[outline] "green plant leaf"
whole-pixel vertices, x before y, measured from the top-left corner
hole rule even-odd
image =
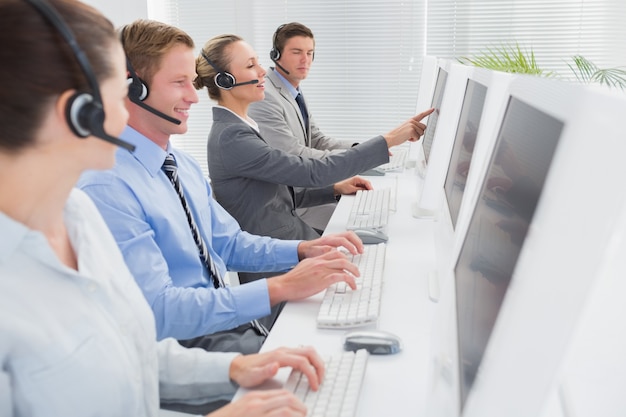
[[[528,52],[522,49],[519,44],[511,45],[506,44],[495,47],[490,47],[473,57],[462,57],[458,60],[462,63],[504,72],[528,74],[541,75],[545,72],[539,68],[532,50]]]
[[[577,56],[572,57],[575,66],[572,66],[572,64],[568,64],[568,66],[572,71],[576,77],[579,82],[584,83],[591,83],[594,75],[598,70],[597,66],[590,61],[579,55],[575,55]]]
[[[599,83],[599,84],[622,89],[626,88],[626,70],[618,68],[599,69],[594,63],[579,55],[577,55],[572,57],[574,65],[568,63],[568,65],[580,83]]]
[[[607,69],[601,69],[595,72],[592,77],[591,82],[597,82],[601,84],[622,89],[626,88],[626,70],[621,69],[617,68],[611,68]]]

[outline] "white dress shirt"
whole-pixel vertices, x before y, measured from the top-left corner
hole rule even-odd
[[[151,310],[125,264],[117,246],[95,206],[82,191],[73,190],[64,210],[65,221],[78,263],[78,272],[60,262],[42,233],[30,229],[0,212],[0,362],[0,416],[156,416],[159,406],[159,388],[163,399],[201,402],[232,397],[235,388],[229,379],[228,370],[235,353],[211,353],[198,349],[185,349],[172,339],[156,342],[155,322]]]

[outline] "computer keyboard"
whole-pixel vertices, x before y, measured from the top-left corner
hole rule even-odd
[[[326,369],[324,378],[318,390],[314,391],[310,389],[306,376],[298,370],[292,370],[284,388],[294,393],[307,406],[307,416],[330,417],[334,416],[343,417],[356,417],[359,396],[361,389],[369,355],[367,351],[363,349],[355,352],[345,352],[325,358]]]
[[[359,268],[360,276],[355,278],[357,289],[352,291],[344,281],[332,285],[327,288],[317,316],[317,327],[322,328],[347,328],[360,326],[376,322],[379,316],[386,247],[385,243],[366,245],[363,254],[353,256],[352,261]]]
[[[396,170],[400,171],[404,169],[409,151],[408,149],[403,148],[399,149],[391,149],[392,154],[388,163],[382,164],[376,168],[385,171],[396,171]]]
[[[387,225],[390,208],[390,203],[392,191],[391,188],[380,188],[382,189],[364,190],[357,191],[349,216],[347,225],[347,229],[351,230],[363,228],[371,228],[376,229],[383,228]]]

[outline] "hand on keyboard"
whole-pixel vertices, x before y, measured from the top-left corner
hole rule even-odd
[[[278,390],[264,390],[252,391],[247,393],[237,400],[232,402],[210,414],[206,417],[266,417],[280,415],[280,416],[301,417],[307,416],[307,409],[303,402],[292,393],[287,390],[280,389]]]
[[[335,355],[326,357],[326,375],[319,390],[311,391],[306,378],[302,378],[302,374],[296,370],[292,371],[285,386],[286,389],[294,393],[296,397],[303,401],[308,411],[306,415],[311,416],[329,417],[333,416],[352,417],[356,415],[358,401],[369,356],[368,352],[364,350],[359,350],[355,352],[345,352]]]
[[[371,182],[359,176],[355,176],[334,184],[333,188],[335,195],[351,195],[355,193],[360,190],[372,190],[373,188]]]
[[[338,282],[344,282],[352,288],[356,288],[354,277],[360,275],[358,267],[348,260],[344,254],[337,250],[333,250],[320,256],[303,260],[297,266],[287,273],[267,280],[268,291],[270,296],[270,304],[275,305],[283,301],[299,300],[318,293]]]
[[[364,248],[360,239],[352,232],[346,231],[344,232],[326,235],[314,240],[306,241],[302,241],[298,246],[298,255],[300,260],[321,255],[335,249],[343,248],[353,255],[356,255],[362,253]]]
[[[324,376],[324,362],[313,347],[288,348],[284,347],[267,352],[256,354],[242,355],[234,358],[231,363],[229,373],[230,378],[242,387],[254,387],[275,376],[280,367],[291,367],[300,371],[305,376],[313,390],[317,390],[321,381]]]
[[[379,315],[382,292],[383,273],[386,249],[386,243],[368,245],[363,254],[353,257],[353,262],[358,266],[361,273],[360,277],[355,279],[357,289],[347,290],[346,285],[340,282],[327,288],[317,316],[317,326],[323,328],[346,328],[365,325],[376,321]]]

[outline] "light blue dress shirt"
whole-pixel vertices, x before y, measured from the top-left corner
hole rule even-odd
[[[230,361],[237,354],[208,352],[200,349],[185,349],[172,338],[157,343],[153,316],[149,307],[127,268],[114,240],[91,200],[81,190],[74,190],[65,206],[64,217],[70,240],[78,261],[78,270],[71,269],[60,262],[42,233],[30,229],[0,212],[0,346],[0,416],[49,416],[80,417],[89,416],[128,417],[156,416],[159,406],[159,390],[162,399],[201,403],[217,399],[230,399],[236,388],[229,380]]]
[[[134,129],[127,127],[121,138],[137,146],[133,154],[121,148],[116,155],[116,164],[112,170],[87,172],[81,178],[78,184],[94,201],[112,232],[130,269],[152,309],[156,318],[158,338],[173,337],[179,339],[188,339],[235,327],[270,313],[269,297],[266,280],[216,290],[201,260],[178,195],[161,169],[166,153],[174,154],[178,167],[178,174],[191,210],[212,258],[223,274],[227,270],[253,272],[287,270],[298,263],[297,246],[300,241],[285,241],[252,235],[242,231],[239,225],[213,198],[211,188],[200,167],[192,157],[170,146],[167,152]]]

